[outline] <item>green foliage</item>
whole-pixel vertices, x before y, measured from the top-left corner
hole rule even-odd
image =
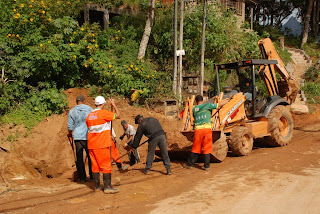
[[[19,115],[21,111],[26,111],[27,119],[29,113],[39,118],[55,113],[60,113],[63,109],[65,104],[62,100],[57,98],[51,90],[56,90],[88,84],[99,86],[104,93],[117,93],[127,96],[131,96],[131,88],[144,89],[144,96],[149,97],[156,93],[167,93],[165,88],[170,82],[169,76],[157,70],[156,66],[148,60],[137,60],[137,54],[143,28],[119,20],[114,20],[114,26],[103,32],[97,24],[79,26],[75,18],[80,11],[85,1],[61,1],[17,0],[13,1],[4,1],[0,3],[2,7],[0,22],[0,66],[5,69],[5,78],[12,80],[4,86],[0,84],[0,90],[4,93],[0,93],[0,116],[8,113],[8,117],[20,124],[16,119],[20,118],[24,121],[24,116]],[[143,23],[146,17],[137,20]],[[108,2],[109,6],[117,2]],[[127,18],[133,24],[131,17]],[[7,123],[10,119],[4,119]],[[102,3],[98,0],[93,2]]]
[[[304,49],[307,55],[311,57],[314,62],[318,62],[316,61],[320,60],[320,46],[318,42],[314,42],[310,43],[306,43],[304,46]]]
[[[32,90],[30,94],[31,95],[25,102],[20,104],[15,108],[10,109],[8,113],[0,118],[0,123],[6,123],[12,125],[19,125],[23,124],[26,128],[30,129],[46,117],[52,114],[59,114],[63,112],[67,108],[68,104],[65,93],[59,93],[57,89],[51,88],[49,89],[44,89],[40,91],[36,90]]]
[[[205,59],[209,59],[206,62],[206,71],[213,71],[213,63],[223,63],[240,60],[246,58],[256,58],[260,57],[258,46],[257,44],[258,40],[258,36],[253,32],[237,28],[237,21],[231,12],[220,13],[219,7],[208,7],[206,23],[206,40]],[[202,21],[202,7],[198,6],[189,16],[184,23],[185,27],[185,34],[186,53],[188,53],[188,62],[187,62],[190,71],[197,69],[193,65],[199,65],[199,61],[201,49]]]
[[[317,67],[315,66],[310,67],[306,72],[305,71],[304,77],[306,81],[315,82],[320,80],[320,66],[318,65]]]
[[[319,62],[320,58],[320,53],[319,49],[320,49],[319,45],[315,42],[311,43],[309,43],[305,44],[304,49],[305,50],[307,55],[309,55],[315,64],[312,66],[305,72],[304,77],[306,81],[307,81],[305,85],[302,89],[304,90],[307,97],[308,102],[312,104],[315,102],[319,104],[320,102],[320,66]]]
[[[130,97],[133,88],[142,90],[140,102],[150,98],[167,96],[171,95],[171,84],[173,32],[173,5],[163,6],[158,0],[156,4],[156,18],[147,49],[147,56],[143,59],[137,59],[138,48],[143,34],[146,16],[145,12],[149,5],[149,0],[115,0],[109,1],[95,0],[91,3],[98,3],[108,8],[115,6],[128,7],[139,9],[141,13],[130,16],[121,15],[112,17],[110,27],[106,30],[102,30],[98,24],[91,24],[85,23],[80,27],[76,20],[86,0],[72,1],[62,0],[58,1],[50,0],[2,0],[0,4],[1,8],[0,15],[0,65],[5,71],[5,78],[13,81],[7,82],[6,86],[0,84],[0,114],[2,123],[24,124],[28,127],[32,127],[36,122],[51,114],[62,112],[66,105],[65,99],[58,92],[66,88],[87,85],[91,85],[92,94],[118,95]],[[205,75],[206,80],[213,82],[214,76],[214,65],[249,58],[261,58],[257,43],[259,38],[256,33],[246,29],[239,29],[232,11],[223,11],[217,6],[207,8],[206,28]],[[200,66],[201,39],[202,25],[202,5],[200,4],[186,13],[184,24],[184,43],[183,47],[186,51],[184,66],[185,72],[190,73],[198,71]],[[219,73],[222,86],[227,83],[227,73]],[[287,52],[280,53],[281,57],[287,58]]]
[[[291,54],[287,51],[289,50],[285,48],[284,50],[280,49],[279,44],[277,42],[273,42],[277,52],[278,52],[279,55],[281,59],[284,63],[286,66],[291,60],[292,62]]]
[[[215,73],[214,64],[224,63],[249,58],[261,58],[259,49],[257,43],[259,39],[258,35],[254,32],[238,28],[236,18],[232,15],[232,11],[225,11],[221,12],[221,8],[217,5],[216,7],[207,7],[206,30],[205,66],[205,79],[213,83]],[[173,42],[172,38],[173,36],[173,7],[164,7],[157,10],[156,18],[156,22],[152,30],[150,42],[153,46],[149,46],[148,52],[150,57],[158,63],[162,69],[172,69],[172,59],[173,55],[172,50]],[[203,6],[200,4],[186,13],[184,20],[184,33],[183,48],[186,52],[183,63],[184,69],[187,73],[194,73],[200,70],[201,40],[202,32]],[[226,73],[222,72],[219,74],[222,85],[223,86],[227,77]]]
[[[260,36],[264,38],[268,38],[269,37],[273,42],[278,40],[279,37],[283,37],[283,33],[281,32],[281,28],[276,26],[268,25],[263,26],[261,25],[255,25],[254,27],[255,31],[257,31]]]
[[[7,139],[6,140],[12,143],[13,142],[17,141],[19,137],[19,134],[17,133],[13,134],[8,135]]]
[[[320,104],[320,85],[319,83],[311,82],[307,82],[303,88],[302,89],[305,93],[308,101],[309,103],[313,103],[315,102],[319,104]]]
[[[147,53],[148,53],[149,57],[153,58],[157,62],[161,69],[168,70],[168,65],[172,70],[172,65],[168,63],[172,60],[173,54],[173,22],[172,24],[173,16],[173,7],[165,7],[159,8],[156,12],[155,23],[153,27],[152,32],[149,43],[150,45]]]

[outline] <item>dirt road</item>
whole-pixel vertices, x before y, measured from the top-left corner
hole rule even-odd
[[[307,130],[295,132],[295,137],[293,144],[285,148],[260,149],[253,155],[236,160],[230,160],[229,166],[210,174],[212,177],[206,179],[202,179],[197,185],[190,190],[176,196],[168,198],[156,203],[157,207],[149,213],[195,213],[200,211],[202,213],[269,213],[320,213],[320,140],[320,124],[309,126]]]
[[[122,174],[115,172],[113,176],[113,184],[121,180],[120,193],[115,195],[105,195],[101,192],[92,193],[92,183],[85,184],[78,184],[71,181],[72,169],[59,178],[48,179],[20,180],[10,181],[11,188],[1,192],[0,199],[0,212],[7,213],[136,213],[193,213],[197,211],[203,213],[320,213],[320,124],[319,114],[311,116],[295,116],[296,125],[292,142],[289,146],[278,148],[257,148],[247,157],[227,157],[225,161],[219,164],[212,164],[212,170],[207,172],[198,168],[188,170],[181,167],[185,162],[173,160],[173,176],[164,176],[165,170],[161,162],[155,162],[151,176],[143,175],[144,164],[140,164],[132,168],[129,172]]]
[[[114,185],[120,184],[120,193],[113,195],[106,195],[101,192],[95,193],[91,190],[93,183],[89,182],[85,184],[72,182],[72,175],[74,171],[72,155],[69,147],[65,145],[66,124],[66,115],[53,117],[36,127],[32,136],[24,138],[17,143],[16,156],[10,156],[15,150],[9,147],[11,154],[0,150],[0,159],[9,161],[4,176],[11,187],[6,187],[0,176],[0,213],[137,213],[243,213],[320,213],[320,117],[320,112],[310,115],[294,115],[295,124],[294,137],[291,144],[285,147],[271,148],[257,145],[250,155],[245,157],[234,157],[230,155],[221,163],[213,163],[210,171],[204,171],[201,164],[190,170],[184,168],[186,160],[177,160],[171,153],[173,175],[169,176],[165,175],[165,169],[160,159],[156,159],[150,175],[143,174],[147,145],[142,146],[140,150],[143,162],[131,168],[128,172],[120,174],[114,164],[112,177]],[[125,105],[119,107],[131,123],[135,114],[156,115],[169,135],[171,140],[170,144],[188,144],[174,131],[180,125],[153,112],[135,108]],[[11,157],[20,158],[17,154],[24,158],[20,160],[23,166],[7,158]],[[19,176],[22,171],[30,168],[29,172]],[[27,144],[29,150],[18,149]],[[116,132],[121,129],[119,124],[115,124]],[[64,125],[56,126],[59,122]],[[54,129],[60,134],[53,133]],[[120,147],[120,152],[124,152]]]

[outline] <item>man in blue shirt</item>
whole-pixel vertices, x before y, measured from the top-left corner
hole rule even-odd
[[[86,182],[86,177],[85,166],[83,160],[83,150],[85,150],[87,155],[88,160],[89,170],[90,179],[92,180],[91,161],[87,147],[87,135],[88,129],[86,123],[86,119],[89,113],[93,110],[90,106],[86,105],[85,104],[85,98],[83,95],[79,95],[76,97],[76,101],[77,105],[74,108],[70,110],[68,117],[68,137],[73,137],[75,142],[76,148],[77,161],[76,164],[78,175],[81,182]]]

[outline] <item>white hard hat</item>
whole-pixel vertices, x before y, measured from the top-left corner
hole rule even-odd
[[[101,96],[97,96],[95,99],[95,105],[97,105],[97,106],[102,104],[106,103],[106,102],[105,98]]]

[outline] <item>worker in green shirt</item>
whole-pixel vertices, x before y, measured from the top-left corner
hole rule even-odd
[[[204,166],[205,170],[210,170],[210,154],[213,150],[212,145],[213,144],[212,139],[212,122],[211,120],[212,110],[221,107],[227,103],[230,99],[226,99],[217,104],[207,103],[203,103],[203,98],[201,95],[197,95],[195,99],[197,105],[193,107],[194,126],[195,132],[194,130],[193,144],[190,156],[188,160],[187,168],[192,168],[197,160],[199,155],[202,151],[204,155]]]

